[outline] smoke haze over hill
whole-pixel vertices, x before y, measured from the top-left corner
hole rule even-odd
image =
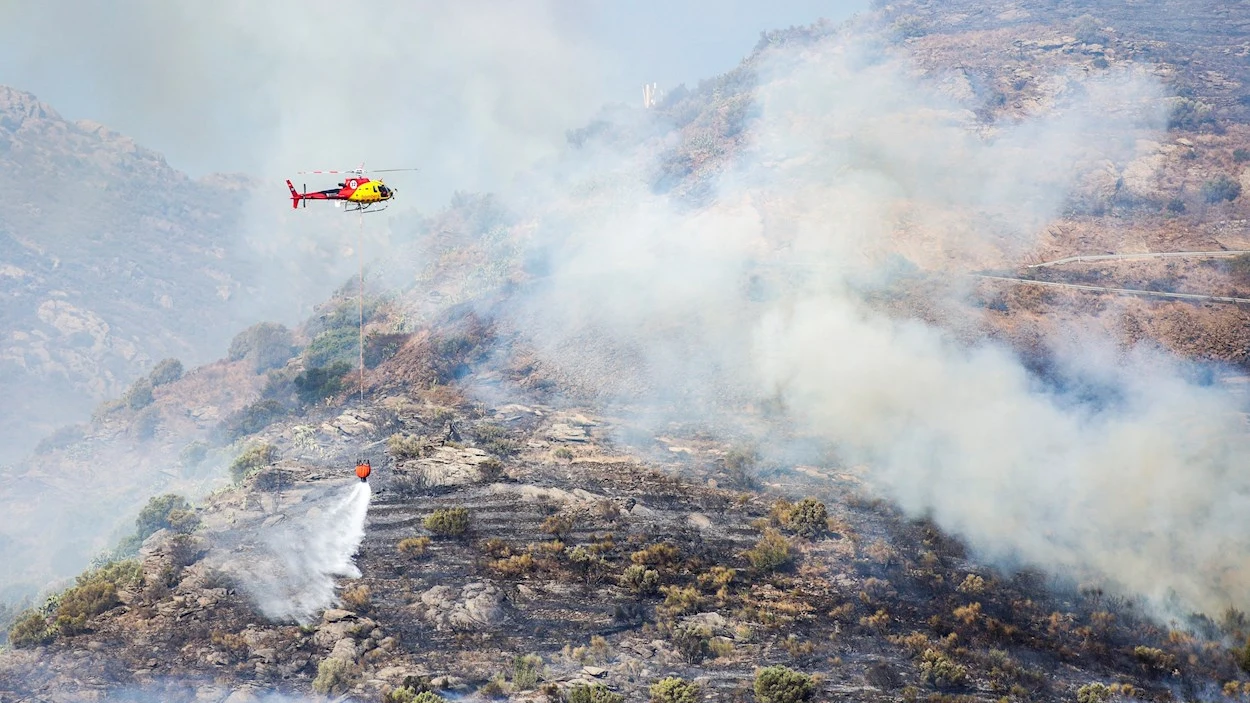
[[[1151,74],[1127,68],[1092,76],[1061,74],[1049,79],[1051,111],[1019,123],[984,126],[973,115],[978,106],[960,75],[919,77],[904,52],[842,36],[812,47],[779,51],[760,60],[759,116],[750,126],[742,157],[715,184],[715,204],[692,213],[648,192],[637,172],[607,169],[577,186],[596,195],[558,212],[563,225],[537,235],[545,274],[514,308],[518,328],[573,376],[603,378],[609,396],[659,413],[662,420],[715,420],[728,400],[779,400],[800,430],[830,441],[847,463],[868,464],[870,480],[915,516],[929,515],[999,564],[1035,564],[1081,578],[1103,578],[1155,600],[1217,612],[1230,603],[1246,609],[1244,484],[1235,472],[1246,438],[1236,403],[1220,390],[1190,383],[1183,364],[1145,348],[1124,352],[1108,336],[1085,330],[1048,342],[1060,365],[1049,382],[1032,376],[1013,350],[884,311],[871,298],[897,281],[899,256],[947,278],[932,305],[976,317],[963,295],[959,274],[1008,260],[1031,248],[1040,228],[1084,188],[1091,171],[1125,167],[1164,126],[1166,90]],[[762,262],[777,286],[772,299],[753,299],[745,277]]]

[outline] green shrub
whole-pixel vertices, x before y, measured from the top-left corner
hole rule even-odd
[[[947,688],[962,685],[967,681],[968,676],[966,668],[962,665],[955,662],[945,655],[933,649],[926,649],[921,655],[920,670],[922,679],[932,684],[937,688]]]
[[[572,569],[584,580],[588,583],[599,583],[609,569],[608,563],[604,557],[591,551],[585,547],[580,545],[566,551]]]
[[[145,377],[134,382],[123,398],[124,405],[132,410],[140,410],[151,404],[154,400],[152,383]]]
[[[1236,163],[1242,163],[1250,160],[1250,149],[1242,148],[1236,148],[1233,153],[1233,158]]]
[[[402,686],[383,695],[383,703],[448,703],[447,699],[437,695],[431,689],[428,680],[424,677],[406,676]]]
[[[354,328],[341,328],[329,330],[316,336],[304,351],[305,365],[309,367],[319,367],[356,358],[359,338],[358,330]]]
[[[16,648],[23,648],[34,647],[50,643],[54,640],[57,634],[56,630],[48,624],[46,617],[38,609],[32,609],[27,611],[17,619],[8,631],[8,638],[11,645]]]
[[[1241,187],[1240,183],[1226,176],[1222,175],[1203,183],[1201,190],[1204,201],[1211,204],[1225,201],[1232,201],[1238,198],[1241,193]]]
[[[420,438],[415,436],[396,433],[387,438],[387,444],[388,450],[396,460],[401,460],[421,457],[423,444]]]
[[[1160,649],[1142,646],[1136,646],[1133,651],[1134,657],[1149,671],[1153,673],[1171,671],[1177,666],[1177,658],[1173,655],[1169,654]]]
[[[57,633],[68,635],[78,634],[87,630],[87,624],[90,619],[120,604],[117,594],[118,590],[139,583],[142,577],[142,567],[136,559],[106,564],[101,568],[92,570],[78,576],[75,586],[60,594],[53,615],[53,627]]]
[[[1074,35],[1077,40],[1083,43],[1090,44],[1101,44],[1105,42],[1106,38],[1097,19],[1088,14],[1084,14],[1076,19],[1074,27]]]
[[[1205,125],[1214,123],[1215,119],[1212,113],[1212,106],[1204,103],[1186,98],[1178,98],[1174,103],[1168,124],[1168,129],[1197,129]]]
[[[217,429],[218,438],[226,442],[232,442],[246,436],[259,432],[267,427],[277,419],[286,414],[287,410],[281,403],[271,399],[266,399],[255,402],[236,411],[223,419]]]
[[[343,377],[353,369],[347,362],[337,361],[326,367],[316,367],[307,369],[294,379],[294,384],[297,396],[301,403],[308,404],[314,403],[336,394],[341,391],[344,385]]]
[[[334,306],[327,312],[320,312],[315,320],[310,321],[309,329],[314,332],[321,332],[345,329],[356,332],[363,316],[363,322],[368,322],[374,318],[381,306],[383,300],[369,295],[362,302],[356,298],[356,291],[352,290],[349,298],[340,299],[328,305]],[[337,294],[342,295],[348,295],[348,289],[344,288]]]
[[[710,652],[710,640],[712,632],[708,628],[690,624],[685,624],[676,628],[671,634],[670,639],[680,655],[687,663],[697,664],[703,661]]]
[[[155,435],[161,420],[161,414],[158,408],[154,405],[149,405],[140,411],[134,418],[131,423],[131,431],[135,437],[141,440],[145,440],[152,439]]]
[[[103,579],[89,582],[68,590],[62,595],[54,620],[54,626],[60,634],[73,635],[86,631],[86,623],[92,617],[106,611],[119,604],[116,585]]]
[[[520,444],[514,440],[503,438],[485,442],[481,444],[481,448],[486,451],[497,456],[508,457],[515,455],[520,451]]]
[[[328,658],[321,661],[318,666],[318,672],[312,684],[314,691],[323,694],[332,694],[343,693],[352,686],[358,674],[350,664],[340,659]]]
[[[173,358],[167,358],[158,363],[149,374],[148,379],[153,387],[162,385],[176,381],[180,379],[184,372],[184,367],[180,360]]]
[[[795,560],[789,541],[781,533],[774,529],[768,528],[763,536],[752,549],[748,550],[745,555],[756,570],[764,572],[769,572],[781,570],[790,565]]]
[[[277,458],[277,448],[267,443],[250,448],[241,454],[234,460],[229,468],[230,475],[236,483],[241,481],[254,471],[272,463]]]
[[[469,528],[469,511],[464,507],[438,509],[425,518],[423,524],[426,529],[440,536],[456,536],[463,535]]]
[[[626,568],[620,579],[620,585],[639,595],[650,595],[658,592],[660,584],[660,578],[657,571],[638,564],[634,564]]]
[[[283,325],[270,322],[262,322],[248,328],[234,337],[229,347],[228,358],[232,361],[247,360],[255,373],[260,373],[269,369],[284,365],[295,353],[292,333]]]
[[[689,683],[678,677],[666,677],[651,686],[649,690],[651,703],[696,703],[700,700],[699,696],[700,688],[697,684]]]
[[[1110,699],[1112,694],[1111,690],[1104,684],[1098,682],[1094,682],[1080,687],[1077,692],[1077,703],[1101,703]]]
[[[197,440],[188,444],[180,451],[179,458],[179,463],[186,468],[193,468],[201,464],[207,456],[209,445],[205,442]]]
[[[87,425],[78,424],[60,427],[38,443],[35,449],[36,453],[45,453],[60,449],[66,448],[72,444],[82,440],[86,435]]]
[[[535,688],[542,677],[543,671],[543,659],[533,653],[515,658],[513,662],[512,686],[515,691],[531,690]]]
[[[757,450],[752,447],[735,447],[727,452],[721,461],[730,484],[741,487],[753,487],[755,483],[752,473],[757,466],[760,458]]]
[[[754,683],[755,696],[760,703],[797,703],[810,700],[815,694],[815,684],[810,676],[780,665],[763,668],[757,672]]]
[[[567,703],[624,703],[625,699],[623,695],[615,693],[602,684],[587,685],[579,684],[570,688],[567,695]]]
[[[809,497],[801,500],[792,507],[787,516],[786,526],[795,533],[809,537],[814,537],[824,533],[827,529],[828,514],[825,506],[822,501]]]
[[[185,498],[176,494],[166,494],[151,497],[136,519],[136,534],[140,542],[161,529],[170,529],[177,532],[192,532],[198,525],[200,521]]]
[[[498,459],[493,456],[477,464],[482,481],[493,482],[499,480],[504,476],[504,464]]]

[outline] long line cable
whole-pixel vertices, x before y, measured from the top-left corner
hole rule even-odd
[[[362,406],[364,402],[364,382],[365,370],[363,358],[363,345],[364,341],[363,328],[363,211],[358,216],[359,225],[358,232],[358,247],[357,245],[359,272],[358,305],[359,346],[360,384],[360,395]]]

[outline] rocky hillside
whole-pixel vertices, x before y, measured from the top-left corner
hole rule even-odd
[[[1040,569],[1023,553],[988,564],[960,533],[988,513],[994,538],[1053,548],[1059,562],[1101,525],[1114,524],[1110,556],[1141,556],[1141,540],[1203,529],[1222,541],[1193,550],[1214,561],[1242,547],[1204,514],[1175,516],[1173,499],[1109,475],[1086,495],[1060,462],[1034,464],[1019,512],[995,512],[1011,499],[1014,446],[1049,453],[1065,428],[1033,423],[999,438],[980,480],[957,481],[921,449],[975,444],[1015,407],[978,400],[1016,378],[978,356],[953,387],[912,370],[941,367],[940,354],[910,356],[869,380],[882,394],[854,396],[855,376],[796,372],[790,392],[746,394],[733,384],[735,356],[686,342],[691,330],[739,343],[723,298],[742,309],[776,304],[779,318],[848,300],[811,285],[863,249],[898,265],[865,287],[841,336],[792,338],[793,347],[876,371],[861,356],[893,357],[923,334],[874,342],[876,329],[919,320],[961,342],[1000,339],[1019,352],[1037,394],[986,397],[1031,402],[1050,393],[1075,406],[1081,423],[1122,402],[1110,372],[1066,390],[1054,339],[1071,330],[1101,330],[1123,343],[1154,342],[1188,359],[1243,366],[1250,358],[1243,307],[1031,286],[1030,281],[1250,296],[1246,259],[1233,256],[1032,264],[1080,254],[1250,250],[1240,186],[1250,154],[1234,32],[1250,14],[1231,6],[1177,2],[1164,14],[1193,11],[1196,22],[1168,22],[1112,2],[917,2],[880,3],[853,30],[904,53],[959,106],[959,125],[990,143],[1097,84],[1080,79],[1131,65],[1176,89],[1140,100],[1159,109],[1157,125],[1123,127],[1127,151],[1075,159],[1075,177],[1035,240],[959,238],[1018,204],[960,192],[969,183],[987,190],[1010,176],[970,140],[954,160],[927,140],[926,110],[905,111],[904,130],[873,142],[875,118],[851,123],[850,160],[827,170],[863,188],[828,212],[821,148],[763,157],[758,118],[777,97],[775,49],[816,56],[841,29],[823,24],[769,33],[737,70],[670,96],[656,109],[571,132],[569,160],[592,159],[609,146],[642,143],[646,193],[603,175],[520,215],[490,196],[461,196],[434,217],[402,222],[365,302],[365,370],[357,369],[353,290],[337,294],[295,330],[260,324],[237,334],[225,359],[192,369],[157,367],[83,426],[51,440],[40,460],[5,472],[5,561],[22,565],[8,585],[7,648],[0,653],[0,696],[25,701],[141,694],[172,701],[249,701],[273,692],[370,700],[769,701],[837,700],[980,701],[1243,700],[1250,692],[1250,623],[1237,607],[1171,611],[1078,567]],[[915,465],[938,465],[909,483],[923,495],[952,496],[959,510],[902,509],[874,490],[890,466],[848,461],[837,435],[898,399],[932,394],[941,419],[971,412],[977,427],[911,446],[908,423],[872,428]],[[805,233],[877,199],[869,237],[848,248],[785,258]],[[724,198],[721,188],[743,163],[792,176],[798,185]],[[1152,574],[1140,568],[1190,556],[1152,550],[1115,578],[1191,586],[1204,575]],[[855,401],[835,422],[801,422],[802,402],[836,389]],[[1184,427],[1146,428],[1125,445],[1100,445],[1097,469]],[[735,251],[757,252],[753,268],[717,269],[682,257]],[[820,106],[800,106],[783,137],[825,124]],[[1204,498],[1203,452],[1194,452],[1182,493]],[[1076,139],[1114,129],[1080,120],[1055,134]],[[373,461],[367,494],[350,472],[360,456]],[[882,172],[897,178],[887,198],[870,187]],[[976,159],[989,178],[971,178],[955,166]],[[1173,384],[1168,409],[1195,400]],[[903,404],[899,415],[924,415],[928,406]],[[978,271],[1018,280],[969,281]],[[638,265],[625,277],[603,261]],[[681,239],[717,236],[706,250]],[[558,288],[569,272],[587,287]],[[66,581],[93,554],[93,567]]]
[[[0,182],[6,205],[0,215],[0,390],[7,396],[25,398],[20,408],[10,404],[0,411],[0,465],[16,460],[55,430],[84,420],[99,403],[116,395],[166,357],[195,365],[221,356],[235,331],[266,316],[288,316],[301,309],[299,295],[326,296],[356,266],[342,256],[342,227],[325,236],[325,222],[299,221],[298,243],[291,240],[282,217],[290,213],[271,206],[258,216],[255,200],[280,206],[287,196],[279,178],[260,182],[242,174],[219,174],[193,180],[170,166],[162,156],[101,125],[85,121],[71,122],[31,94],[0,85]]]
[[[142,691],[169,700],[254,700],[265,691],[347,693],[357,700],[406,700],[426,689],[448,698],[532,700],[642,700],[664,678],[676,689],[698,686],[697,700],[770,700],[759,693],[777,684],[820,699],[1103,700],[1116,696],[1163,701],[1242,684],[1242,650],[1223,643],[1246,638],[1244,615],[1232,613],[1200,634],[1155,623],[1131,601],[1027,571],[1007,574],[972,563],[962,546],[928,522],[907,520],[862,492],[858,469],[762,464],[752,447],[725,445],[690,427],[626,445],[613,438],[641,433],[589,408],[547,405],[543,393],[496,406],[475,403],[429,376],[401,392],[375,393],[361,406],[348,391],[295,420],[275,423],[250,437],[250,449],[239,458],[238,486],[213,494],[190,511],[155,499],[136,525],[147,536],[137,556],[85,573],[71,590],[16,618],[0,663],[0,690],[15,701]],[[362,449],[373,455],[372,489],[354,576],[342,581],[339,607],[321,610],[307,624],[273,622],[260,612],[302,579],[298,568],[352,527],[346,517],[317,521],[358,484],[349,469]],[[444,359],[428,341],[475,324],[463,321],[418,332],[372,373],[374,382],[422,366],[426,374],[473,356]],[[499,376],[513,363],[476,363],[461,385]],[[288,581],[257,579],[269,559],[286,564]]]
[[[0,216],[0,320],[0,383],[5,396],[28,398],[19,408],[9,403],[0,417],[0,462],[30,451],[41,436],[78,418],[166,356],[198,361],[220,355],[218,329],[237,320],[229,304],[249,278],[244,268],[225,258],[238,228],[237,204],[249,181],[222,177],[196,182],[169,167],[161,156],[98,124],[69,122],[31,95],[9,88],[0,88],[0,183],[7,204]]]

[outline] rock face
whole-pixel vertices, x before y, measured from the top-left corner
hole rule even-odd
[[[502,592],[494,583],[472,582],[458,590],[446,585],[438,585],[422,593],[418,602],[411,607],[440,631],[469,631],[494,629],[504,622],[507,616],[503,606],[504,600]]]
[[[450,486],[465,485],[478,482],[486,478],[487,474],[483,467],[492,457],[484,451],[477,448],[458,448],[444,446],[436,447],[431,455],[405,462],[401,465],[402,471],[419,473],[430,486]]]

